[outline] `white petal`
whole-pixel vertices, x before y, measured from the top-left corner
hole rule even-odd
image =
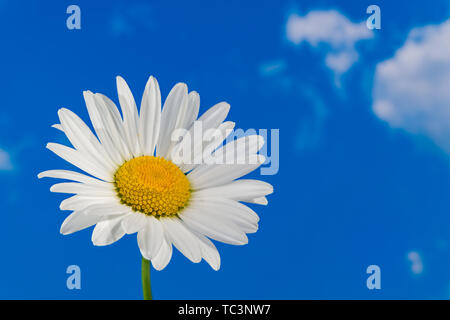
[[[165,217],[160,219],[160,221],[169,239],[178,250],[190,260],[195,263],[200,262],[201,260],[201,253],[197,238],[188,230],[178,218]]]
[[[86,208],[85,211],[88,214],[104,217],[115,216],[120,215],[124,217],[123,219],[127,218],[130,215],[126,215],[133,213],[131,208],[125,205],[123,205],[117,200],[113,201],[115,202],[103,203],[97,203]]]
[[[203,208],[199,208],[194,210],[190,208],[187,208],[181,212],[180,217],[186,225],[197,232],[215,240],[234,245],[242,245],[248,243],[248,239],[244,232],[240,230],[237,226],[228,222],[217,219],[217,216],[212,216],[209,211],[208,211]]]
[[[80,211],[76,211],[69,215],[64,221],[61,226],[60,231],[61,234],[66,235],[79,231],[94,225],[101,220],[101,217],[87,214],[82,210]]]
[[[253,233],[257,231],[258,227],[259,217],[253,210],[239,202],[233,200],[222,198],[201,199],[193,198],[191,200],[190,210],[209,212],[208,215],[219,222],[224,222],[228,224],[236,226],[242,231],[246,233]]]
[[[149,155],[153,155],[159,134],[161,117],[161,96],[158,83],[155,78],[151,76],[148,81],[145,88],[141,104],[139,123],[139,130],[141,142],[144,154]]]
[[[131,234],[135,233],[139,231],[145,227],[147,223],[147,218],[144,214],[136,212],[134,212],[130,210],[130,214],[125,217],[122,221],[122,225],[124,229],[127,234]]]
[[[111,159],[97,139],[86,124],[74,113],[67,109],[63,108],[58,111],[58,115],[65,133],[68,138],[74,147],[81,152],[87,158],[92,162],[96,163],[98,167],[102,167],[111,172],[115,170],[115,166]]]
[[[161,246],[157,254],[151,261],[152,264],[155,269],[159,271],[165,268],[170,261],[172,256],[172,245],[164,235],[161,245]]]
[[[99,109],[99,105],[96,100],[95,94],[90,91],[83,91],[83,95],[87,109],[90,119],[95,131],[101,142],[105,145],[108,143],[107,137],[107,133],[106,129],[103,124],[102,119],[101,113]]]
[[[55,124],[51,126],[51,127],[61,131],[64,132],[64,130],[62,126],[60,125],[62,124]]]
[[[174,130],[180,128],[186,129],[187,123],[190,119],[190,113],[188,109],[189,107],[189,97],[186,93],[181,101],[180,106],[179,104],[178,112],[174,128]]]
[[[190,137],[190,139],[182,139],[179,143],[174,146],[172,153],[165,155],[170,159],[173,154],[177,154],[177,150],[181,148],[189,152],[198,156],[197,152],[203,153],[203,148],[199,147],[209,144],[209,142],[206,136],[209,132],[213,132],[213,129],[226,130],[230,126],[234,127],[234,123],[230,122],[225,125],[227,126],[220,126],[226,117],[230,108],[229,104],[222,102],[212,107],[208,110],[196,121],[194,123],[185,135]],[[201,127],[202,131],[200,135],[194,130],[198,123]],[[189,155],[191,159],[196,159]],[[193,169],[190,166],[188,170]],[[220,140],[219,144],[223,142]]]
[[[257,198],[249,200],[242,200],[249,203],[252,203],[262,205],[267,205],[268,203],[268,201],[266,197],[261,197]]]
[[[119,99],[120,104],[123,116],[123,120],[124,126],[129,148],[130,148],[134,156],[137,157],[142,155],[141,147],[139,142],[138,133],[138,114],[136,104],[133,96],[130,89],[125,81],[122,77],[118,76],[116,79],[117,84],[117,88]]]
[[[209,109],[197,120],[201,121],[203,125],[203,129],[206,130],[210,128],[217,128],[226,118],[228,114],[230,109],[230,105],[228,103],[224,102],[220,102]]]
[[[80,183],[70,182],[66,183],[60,183],[53,185],[50,189],[51,192],[62,193],[77,194],[90,196],[114,196],[115,192],[112,187],[101,187],[88,185]]]
[[[105,181],[112,182],[113,180],[113,175],[102,167],[99,167],[95,164],[84,158],[78,151],[63,145],[54,143],[48,143],[47,148],[63,159],[75,166],[79,168],[89,174]]]
[[[199,94],[195,91],[193,91],[189,93],[188,98],[188,108],[187,113],[185,117],[185,121],[183,124],[183,128],[189,129],[197,118],[199,113],[200,102],[200,98]]]
[[[103,219],[97,223],[92,234],[92,241],[94,245],[99,246],[104,246],[109,245],[115,242],[124,236],[125,232],[122,226],[121,221],[124,215],[117,215],[119,216],[114,216]]]
[[[198,190],[226,184],[247,174],[257,169],[261,164],[265,162],[265,157],[261,155],[251,155],[249,158],[249,164],[224,164],[202,165],[196,168],[187,175],[189,179],[194,190]]]
[[[66,170],[47,170],[49,171],[45,171],[38,174],[38,178],[40,179],[45,177],[52,178],[56,178],[75,181],[83,183],[89,185],[100,186],[104,186],[105,182],[88,176],[77,172]]]
[[[181,132],[182,136],[178,135],[178,136],[171,137],[169,147],[165,156],[168,160],[171,157],[173,148],[183,139],[187,131],[187,122],[191,120],[189,119],[191,116],[188,109],[189,107],[189,99],[188,95],[185,95],[181,103],[177,117],[177,119],[174,130],[184,130]]]
[[[138,232],[137,241],[138,239],[138,245],[140,249],[142,256],[148,260],[154,259],[160,251],[160,249],[164,241],[165,243],[163,228],[161,224],[158,219],[154,218],[153,216],[149,216],[146,220],[146,226]]]
[[[123,163],[125,158],[123,145],[125,144],[122,137],[117,135],[117,129],[113,120],[112,119],[113,116],[106,105],[105,98],[101,95],[86,91],[84,93],[87,107],[94,128],[105,152],[111,160],[115,168]]]
[[[193,232],[197,237],[199,241],[200,249],[201,249],[202,257],[215,271],[218,271],[220,268],[221,261],[219,252],[215,246],[209,239],[202,235],[198,233],[193,231]]]
[[[111,114],[112,117],[115,123],[118,124],[122,122],[122,120],[123,120],[119,110],[115,103],[108,97],[100,93],[95,93],[95,95],[100,97],[104,102],[107,109]],[[124,127],[122,126],[121,126],[122,128]]]
[[[233,141],[228,142],[226,145],[219,149],[214,152],[213,157],[217,160],[222,161],[215,163],[232,164],[243,164],[248,163],[249,157],[255,154],[263,147],[264,143],[264,137],[257,135],[248,135],[250,136],[245,136]]]
[[[263,196],[273,193],[273,187],[269,184],[263,181],[258,180],[246,179],[242,179],[231,182],[225,185],[209,188],[204,189],[195,192],[195,196],[199,198],[217,197],[221,197],[230,199],[238,201],[243,201],[247,202],[264,204],[268,200]]]
[[[92,205],[97,204],[104,204],[113,203],[117,201],[115,197],[111,196],[91,196],[93,195],[85,196],[79,195],[75,195],[71,197],[64,200],[60,203],[60,210],[68,210],[75,211],[82,210]]]
[[[169,149],[172,143],[171,136],[173,132],[176,128],[178,117],[179,112],[183,101],[187,95],[187,86],[183,83],[178,83],[173,87],[168,96],[164,104],[161,115],[161,121],[160,132],[158,137],[158,141],[156,149],[156,155],[164,157],[168,154]]]
[[[95,93],[98,108],[102,116],[101,119],[105,128],[111,139],[116,150],[120,153],[121,157],[124,161],[131,159],[133,155],[128,146],[128,141],[126,136],[122,118],[114,102],[106,96],[99,93]]]
[[[214,133],[206,137],[206,141],[204,141],[204,145],[203,150],[204,153],[210,150],[211,153],[217,149],[229,135],[235,127],[235,123],[231,121],[227,121],[222,123],[216,128],[217,132],[221,138],[219,139],[214,139]]]
[[[223,142],[232,131],[236,123],[229,121],[220,124],[210,136],[206,136],[208,130],[200,137],[194,136],[190,130],[189,134],[194,137],[194,141],[189,144],[188,139],[183,139],[174,149],[174,154],[177,154],[178,150],[183,149],[189,154],[185,158],[190,159],[190,163],[182,163],[178,164],[181,170],[185,173],[193,169],[202,163],[196,163],[196,159],[201,159],[203,163],[204,155],[210,156]],[[210,128],[210,132],[212,132]]]

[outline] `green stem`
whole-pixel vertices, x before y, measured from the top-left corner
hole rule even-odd
[[[149,260],[148,260],[143,257],[142,258],[142,280],[143,296],[144,300],[152,300],[152,296],[150,278],[150,264]]]

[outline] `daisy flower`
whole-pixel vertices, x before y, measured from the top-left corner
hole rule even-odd
[[[110,245],[127,234],[137,233],[137,241],[143,260],[143,278],[144,292],[149,297],[148,271],[150,262],[156,270],[163,270],[172,258],[172,245],[195,264],[204,259],[215,270],[220,269],[220,255],[210,239],[234,245],[243,245],[248,243],[247,234],[257,232],[259,218],[256,213],[242,202],[267,205],[266,196],[274,191],[271,185],[260,180],[238,179],[259,167],[266,159],[258,153],[264,142],[260,135],[251,135],[235,140],[223,145],[223,141],[234,127],[234,122],[225,121],[230,107],[226,102],[217,103],[198,118],[200,99],[196,91],[189,92],[185,84],[179,83],[171,90],[161,111],[161,97],[158,83],[154,77],[149,78],[144,91],[139,113],[132,93],[124,79],[117,76],[117,88],[121,113],[112,100],[100,93],[84,92],[84,97],[95,134],[76,114],[65,108],[58,110],[60,123],[53,126],[65,133],[73,148],[55,143],[48,143],[47,148],[63,159],[80,169],[85,173],[65,170],[51,170],[40,173],[38,177],[58,178],[70,181],[53,185],[49,191],[74,195],[61,202],[59,209],[73,211],[63,222],[60,232],[67,235],[95,225],[92,235],[92,243],[97,246]],[[190,161],[194,159],[203,158],[206,154],[215,159],[223,159],[224,155],[231,155],[234,163]],[[219,139],[206,138],[208,130],[219,134]],[[203,130],[201,135],[191,135],[199,123]],[[173,133],[184,129],[181,139],[173,139]],[[176,157],[182,150],[185,157]]]

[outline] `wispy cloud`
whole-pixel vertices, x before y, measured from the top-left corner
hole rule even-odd
[[[113,35],[116,36],[129,35],[140,29],[153,30],[155,27],[153,10],[150,4],[146,3],[129,3],[125,6],[120,5],[115,8],[113,13],[110,19],[110,28]]]
[[[421,255],[416,251],[410,251],[409,253],[408,251],[407,257],[410,267],[410,271],[414,274],[418,275],[422,273],[423,271],[423,263]]]
[[[411,133],[428,136],[439,146],[450,153],[450,25],[450,20],[438,25],[432,25],[412,30],[403,46],[397,50],[394,57],[377,65],[374,82],[373,99],[373,110],[376,115],[387,122],[393,127],[403,129]]]
[[[304,87],[302,94],[310,107],[309,114],[304,114],[300,122],[300,128],[297,137],[296,146],[299,151],[303,151],[316,148],[320,143],[322,137],[325,124],[328,117],[328,110],[321,96],[312,88]]]
[[[11,161],[10,154],[6,151],[2,149],[0,149],[0,171],[9,171],[13,169],[13,166]]]
[[[372,31],[368,29],[365,22],[353,23],[346,17],[337,11],[333,10],[327,11],[310,11],[306,16],[300,16],[297,14],[291,14],[288,19],[286,26],[286,38],[297,46],[304,42],[325,52],[325,63],[335,74],[337,78],[349,70],[352,66],[360,57],[354,45],[360,40],[369,39],[373,37]]]
[[[290,97],[290,102],[297,103],[302,115],[299,121],[299,130],[296,136],[295,144],[298,151],[312,150],[319,146],[325,122],[328,115],[328,110],[318,91],[310,84],[304,81],[296,72],[291,70],[287,60],[283,59],[274,59],[260,63],[258,68],[259,74],[264,81],[262,86],[263,90],[274,90],[285,97]]]
[[[261,64],[259,68],[259,73],[263,76],[271,76],[276,75],[286,70],[286,62],[283,60],[276,60],[267,62]]]

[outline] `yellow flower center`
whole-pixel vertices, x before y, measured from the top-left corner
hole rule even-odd
[[[190,196],[190,183],[186,176],[175,164],[170,161],[160,157],[148,156],[141,156],[130,160],[124,163],[117,171],[114,176],[114,181],[118,195],[122,203],[128,205],[135,211],[158,217],[163,216],[172,216],[177,214],[180,210],[186,206]]]

